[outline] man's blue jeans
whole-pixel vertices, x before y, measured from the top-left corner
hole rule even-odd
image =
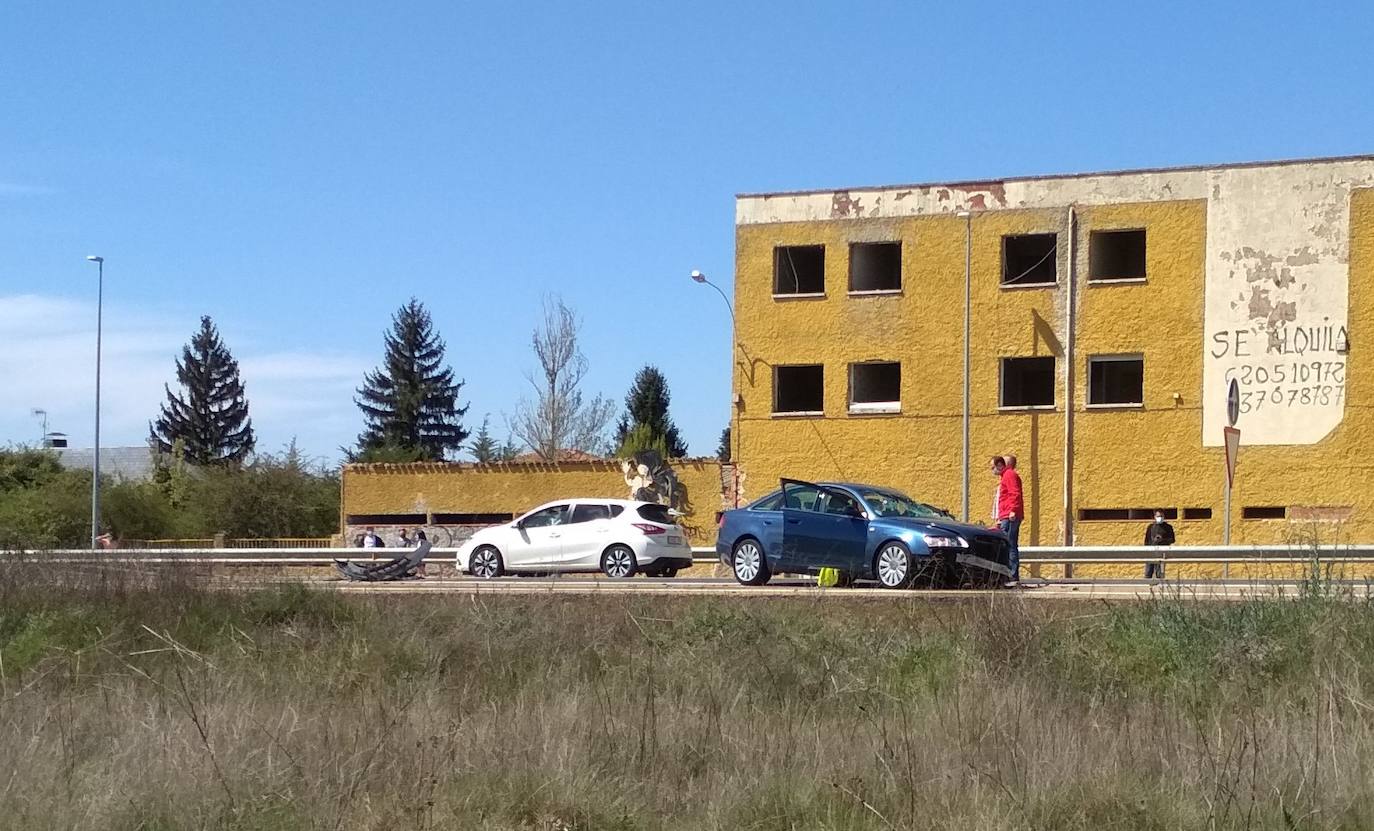
[[[1009,551],[1009,567],[1012,573],[1011,579],[1019,582],[1019,530],[1023,519],[1018,517],[999,520],[999,527],[1007,536],[1010,542]]]

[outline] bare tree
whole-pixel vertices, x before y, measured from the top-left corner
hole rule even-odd
[[[539,375],[525,374],[535,392],[536,400],[521,399],[510,422],[510,431],[544,460],[556,460],[560,450],[598,452],[604,449],[608,430],[614,413],[614,402],[599,395],[585,402],[580,387],[588,368],[587,360],[578,348],[577,339],[580,324],[574,312],[558,297],[544,299],[542,324],[533,331],[532,345],[540,366]]]

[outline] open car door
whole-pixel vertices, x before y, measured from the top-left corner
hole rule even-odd
[[[782,570],[808,572],[827,567],[837,568],[853,574],[863,572],[866,567],[868,520],[857,499],[843,489],[797,480],[783,479],[783,562]]]

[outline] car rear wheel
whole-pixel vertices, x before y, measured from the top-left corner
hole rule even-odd
[[[905,545],[899,542],[890,542],[883,545],[876,554],[874,571],[879,583],[885,588],[894,589],[906,588],[910,583],[914,572],[912,555]]]
[[[491,579],[499,577],[504,573],[504,566],[502,557],[499,551],[491,546],[481,546],[475,550],[471,556],[469,570],[474,576],[485,579]]]
[[[625,545],[613,545],[604,551],[601,560],[601,570],[608,577],[615,579],[626,579],[635,575],[637,566],[634,551]]]
[[[761,585],[767,582],[770,576],[766,560],[760,544],[753,540],[744,540],[737,544],[732,553],[732,570],[736,579],[740,584],[754,586]]]

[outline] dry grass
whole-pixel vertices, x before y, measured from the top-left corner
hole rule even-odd
[[[1025,606],[1009,593],[992,603],[846,603],[841,592],[819,600],[345,597],[301,588],[248,594],[206,593],[164,574],[39,577],[9,569],[0,578],[0,812],[5,828],[445,829],[837,829],[1368,828],[1374,826],[1374,674],[1374,617],[1369,606],[1314,593],[1299,601],[1196,605],[1178,599],[1131,606]]]

